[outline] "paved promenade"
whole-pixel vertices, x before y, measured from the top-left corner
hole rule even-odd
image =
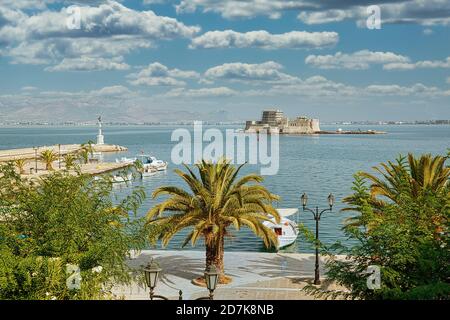
[[[66,168],[62,157],[67,154],[75,154],[83,147],[79,144],[72,144],[70,145],[66,145],[40,146],[36,151],[32,148],[28,148],[4,150],[0,150],[0,163],[20,159],[25,159],[24,172],[22,175],[25,178],[32,179],[50,173],[50,172],[46,170],[45,165],[39,158],[41,153],[46,150],[50,150],[61,156],[61,164],[58,160],[53,162],[54,172]],[[94,175],[105,173],[125,168],[130,165],[126,163],[106,162],[90,162],[92,163],[78,165],[82,173]],[[126,151],[128,148],[117,145],[111,145],[106,144],[102,145],[92,145],[94,152],[117,152]],[[71,173],[76,174],[76,171],[70,170]],[[35,158],[37,154],[37,159]]]
[[[9,161],[20,159],[34,159],[36,154],[35,150],[31,147],[25,148],[4,150],[0,150],[0,162],[4,162]],[[39,156],[41,152],[46,150],[50,150],[57,154],[60,152],[62,156],[66,154],[72,153],[76,153],[81,148],[81,144],[70,144],[66,145],[39,146],[37,150],[37,155]],[[96,145],[92,145],[95,152],[116,152],[125,151],[128,149],[122,146],[105,144],[103,145]]]
[[[219,286],[215,294],[215,299],[253,299],[257,300],[286,299],[315,299],[299,290],[312,280],[314,272],[314,254],[287,254],[244,252],[225,252],[225,266],[226,274],[232,276],[234,281],[230,284]],[[183,299],[194,299],[207,294],[207,289],[191,284],[192,279],[202,275],[205,267],[205,255],[203,251],[180,251],[151,250],[142,252],[129,261],[130,266],[138,270],[153,258],[163,270],[156,292],[176,300],[179,288],[183,291]],[[117,295],[124,295],[124,299],[148,299],[148,290],[136,284],[128,287],[119,287],[114,290]],[[330,290],[343,289],[324,281],[322,287]]]

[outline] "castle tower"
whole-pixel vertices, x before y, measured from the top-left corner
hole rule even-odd
[[[98,119],[98,130],[97,141],[97,145],[103,145],[104,143],[104,137],[102,133],[102,127],[101,116],[99,116]]]

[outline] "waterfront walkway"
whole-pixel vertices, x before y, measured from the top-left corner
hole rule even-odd
[[[51,172],[46,170],[45,165],[39,158],[41,153],[46,150],[50,150],[60,156],[61,164],[57,160],[53,162],[54,172],[66,168],[62,157],[67,154],[75,154],[83,147],[79,144],[71,144],[69,145],[64,145],[40,146],[36,151],[32,148],[28,148],[4,150],[0,150],[0,163],[20,159],[26,160],[22,177],[29,179],[37,178],[38,177],[49,174]],[[99,162],[98,161],[85,164],[79,164],[79,168],[82,173],[96,175],[126,168],[131,165],[127,163],[105,162]],[[117,145],[107,145],[109,144],[99,145],[93,144],[92,146],[94,152],[101,152],[105,153],[110,152],[117,152],[126,151],[128,148]],[[69,172],[73,174],[78,173],[71,169]]]
[[[230,284],[219,286],[215,293],[215,299],[241,299],[262,300],[285,299],[315,299],[299,289],[312,281],[314,270],[314,254],[307,254],[291,253],[287,254],[248,252],[225,252],[225,268],[226,274],[232,276],[234,281]],[[192,279],[203,275],[205,264],[205,253],[201,251],[191,251],[185,250],[181,251],[149,250],[136,255],[129,261],[129,265],[136,270],[139,270],[153,258],[163,270],[156,291],[158,293],[177,300],[178,290],[183,290],[183,299],[188,300],[207,295],[207,289],[191,284]],[[148,299],[148,289],[135,283],[127,287],[116,287],[114,293],[127,299]],[[344,290],[324,280],[321,288],[331,290]],[[322,266],[324,262],[322,258]]]
[[[79,144],[70,144],[64,145],[60,145],[42,146],[37,147],[36,152],[33,147],[25,148],[4,150],[0,150],[0,162],[4,162],[11,161],[19,159],[35,159],[36,153],[39,158],[40,153],[46,150],[50,150],[57,154],[60,152],[61,156],[71,153],[75,153],[80,150],[82,146]],[[116,145],[108,145],[110,144],[99,145],[93,144],[92,146],[95,152],[114,152],[127,151],[127,148],[122,146]]]

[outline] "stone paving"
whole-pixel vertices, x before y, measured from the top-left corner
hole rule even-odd
[[[215,293],[215,299],[249,299],[253,300],[296,299],[315,299],[301,290],[306,284],[311,283],[314,272],[314,254],[286,253],[225,252],[225,266],[226,274],[232,276],[234,281],[230,284],[219,286]],[[155,293],[176,299],[179,290],[183,290],[183,299],[193,299],[207,295],[207,290],[192,284],[192,279],[203,275],[205,264],[203,251],[193,251],[185,250],[181,251],[147,250],[136,255],[128,262],[132,268],[139,270],[153,258],[163,270]],[[126,299],[148,299],[148,289],[135,283],[127,287],[116,287],[114,291],[117,295],[122,296]],[[322,288],[330,290],[344,290],[323,280]],[[325,262],[322,258],[321,265]]]

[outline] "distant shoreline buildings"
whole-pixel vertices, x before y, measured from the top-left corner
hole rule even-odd
[[[310,119],[304,116],[296,117],[295,119],[291,120],[284,115],[283,111],[277,109],[275,110],[267,110],[263,111],[261,120],[257,121],[246,121],[245,132],[252,133],[265,132],[283,134],[312,134],[320,132],[320,124],[318,119]]]

